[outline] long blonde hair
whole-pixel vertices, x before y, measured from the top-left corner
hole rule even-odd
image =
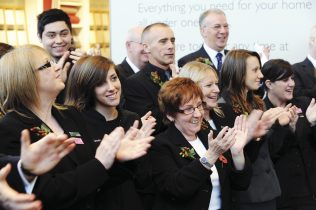
[[[217,72],[210,66],[204,63],[197,61],[191,61],[184,65],[181,70],[179,76],[182,77],[186,77],[191,79],[197,84],[200,86],[200,81],[201,83],[203,79],[207,77],[211,77],[212,72],[214,76],[218,79],[217,74]],[[217,106],[212,108],[217,115],[221,117],[224,117],[224,113],[223,112],[218,105],[215,105]]]
[[[34,61],[36,59],[35,52],[39,51],[48,55],[48,53],[42,48],[38,46],[34,45],[26,45],[21,47],[14,49],[3,56],[0,60],[0,108],[2,113],[6,113],[12,111],[17,111],[18,107],[23,105],[28,106],[37,102],[39,97],[37,90],[37,78],[35,73],[37,68]]]

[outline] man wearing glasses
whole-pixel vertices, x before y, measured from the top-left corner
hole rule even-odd
[[[225,13],[221,10],[217,9],[209,9],[201,14],[199,18],[200,32],[204,41],[202,47],[197,51],[189,54],[178,60],[178,66],[181,67],[190,61],[196,60],[198,58],[209,59],[206,63],[212,66],[219,74],[225,55],[229,51],[224,49],[227,43],[229,35],[229,26],[227,22]]]
[[[127,36],[125,44],[127,55],[126,57],[121,64],[117,65],[117,68],[121,77],[127,78],[132,75],[136,73],[145,66],[146,62],[148,62],[148,57],[147,53],[145,53],[143,46],[141,42],[141,36],[144,28],[140,26],[137,26],[132,28],[128,30]]]

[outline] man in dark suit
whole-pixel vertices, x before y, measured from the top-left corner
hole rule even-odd
[[[145,52],[149,54],[149,63],[146,64],[142,70],[127,79],[125,93],[126,100],[125,107],[129,110],[135,112],[141,116],[145,115],[148,111],[152,111],[152,116],[156,118],[157,122],[155,134],[162,131],[164,127],[162,121],[162,115],[159,110],[157,97],[161,86],[171,77],[171,71],[169,65],[174,63],[175,53],[175,39],[173,31],[167,24],[161,23],[155,23],[147,26],[142,33],[142,43],[143,43]]]
[[[295,82],[294,95],[297,96],[305,96],[313,98],[316,98],[316,25],[312,27],[311,32],[309,39],[309,53],[304,61],[294,64],[293,67],[295,77],[294,78]]]
[[[128,32],[125,44],[127,52],[127,56],[126,57],[122,62],[122,63],[116,66],[120,76],[121,77],[127,78],[136,73],[145,66],[146,62],[148,62],[148,57],[147,53],[145,53],[143,46],[141,42],[141,36],[144,28],[140,26],[139,26],[131,28]]]
[[[195,60],[200,57],[208,60],[204,61],[213,67],[213,68],[218,70],[221,66],[224,60],[225,54],[229,51],[224,49],[226,46],[229,35],[229,26],[227,22],[225,13],[219,9],[209,9],[201,14],[199,18],[200,32],[204,42],[201,48],[197,51],[187,55],[178,60],[178,66],[181,67],[187,63],[187,62]]]

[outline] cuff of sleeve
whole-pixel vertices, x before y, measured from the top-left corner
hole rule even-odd
[[[37,179],[37,175],[30,183],[25,176],[25,175],[22,170],[21,161],[22,160],[19,160],[17,166],[18,172],[21,178],[24,185],[25,191],[26,193],[31,194],[35,185]]]

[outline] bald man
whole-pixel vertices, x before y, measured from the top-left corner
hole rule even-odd
[[[126,58],[123,60],[121,64],[117,65],[117,70],[118,70],[121,77],[127,78],[132,75],[136,73],[145,66],[146,62],[148,62],[148,56],[146,52],[145,54],[144,48],[141,42],[141,36],[144,28],[140,26],[139,26],[129,29],[128,31],[125,44],[126,48],[127,54]]]

